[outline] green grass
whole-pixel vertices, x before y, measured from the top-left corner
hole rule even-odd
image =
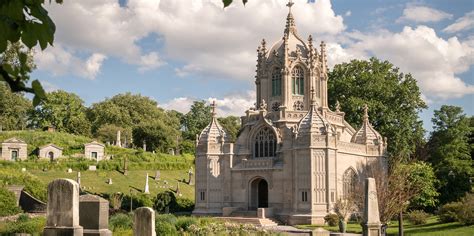
[[[172,189],[175,190],[177,185],[178,180],[184,179],[187,181],[188,177],[187,170],[164,170],[160,171],[161,175],[161,181],[156,181],[152,178],[155,174],[155,171],[135,170],[129,171],[127,177],[117,171],[107,171],[99,170],[97,171],[85,171],[81,172],[81,186],[87,187],[86,191],[95,194],[122,192],[126,194],[130,194],[130,189],[134,189],[140,191],[144,189],[145,183],[145,178],[147,171],[150,176],[149,181],[151,196],[156,196],[157,193]],[[43,182],[47,184],[54,179],[59,178],[67,178],[76,180],[77,172],[67,173],[66,171],[52,170],[45,172],[38,170],[32,170],[28,172],[38,177]],[[182,197],[194,200],[194,187],[181,182],[180,183],[180,191],[183,195]],[[168,181],[168,188],[162,188],[164,180]],[[108,178],[112,178],[113,184],[111,185],[107,184]]]
[[[404,221],[404,234],[408,236],[410,235],[415,236],[470,236],[474,235],[474,225],[468,226],[463,225],[457,222],[449,223],[442,223],[438,221],[437,217],[430,217],[425,225],[413,225],[406,221]],[[337,226],[333,227],[324,225],[298,225],[297,228],[306,229],[314,229],[320,227],[330,231],[337,232],[339,230]],[[346,232],[351,233],[362,233],[362,227],[357,223],[348,223]],[[398,221],[393,221],[389,226],[387,230],[387,234],[391,236],[398,235]]]

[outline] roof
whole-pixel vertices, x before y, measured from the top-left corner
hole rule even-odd
[[[84,144],[84,146],[95,145],[96,145],[100,146],[105,147],[105,145],[96,141],[92,141],[92,142]]]
[[[319,134],[323,135],[332,132],[332,130],[330,122],[320,114],[317,110],[317,106],[318,106],[315,100],[314,99],[314,89],[311,90],[312,96],[312,102],[311,107],[307,114],[301,120],[298,125],[298,134],[302,134],[309,133]]]
[[[60,147],[55,145],[55,144],[50,143],[45,145],[44,145],[38,148],[41,149],[49,147],[53,147],[60,150],[62,150],[64,149]]]
[[[378,145],[382,139],[382,137],[372,126],[369,121],[368,112],[368,108],[366,104],[364,107],[364,117],[362,126],[353,136],[351,141],[357,143],[361,144],[365,144]]]
[[[6,140],[3,141],[3,143],[21,143],[26,144],[26,142],[22,140],[15,137],[11,137],[13,138],[10,138]]]
[[[203,129],[198,138],[199,143],[203,142],[208,143],[212,142],[217,143],[223,140],[224,142],[228,142],[229,138],[224,130],[217,120],[216,115],[215,109],[216,107],[215,101],[211,104],[212,110],[212,117],[211,121],[207,127]]]

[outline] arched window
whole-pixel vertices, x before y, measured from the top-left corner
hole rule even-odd
[[[299,66],[297,66],[293,68],[292,73],[292,90],[293,94],[298,95],[304,95],[304,70]]]
[[[257,134],[254,141],[254,157],[274,157],[276,154],[276,138],[272,130],[267,127],[263,127],[265,128],[260,129]]]
[[[354,194],[355,189],[355,185],[357,181],[357,175],[353,169],[352,168],[348,168],[344,173],[343,178],[343,195],[346,199],[350,197]]]
[[[280,68],[275,68],[272,75],[272,96],[280,96],[281,94],[281,73]]]

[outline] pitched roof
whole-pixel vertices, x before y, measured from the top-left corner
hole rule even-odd
[[[6,140],[3,141],[3,143],[25,143],[26,145],[26,142],[22,140],[15,137],[11,137],[13,138],[10,138]]]

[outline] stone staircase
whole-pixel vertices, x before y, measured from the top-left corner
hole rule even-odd
[[[251,224],[257,226],[264,227],[268,227],[277,226],[278,224],[275,220],[268,218],[258,218],[257,216],[257,212],[255,211],[234,211],[236,212],[232,212],[231,216],[227,217],[217,217],[215,218],[230,222],[242,224]]]

